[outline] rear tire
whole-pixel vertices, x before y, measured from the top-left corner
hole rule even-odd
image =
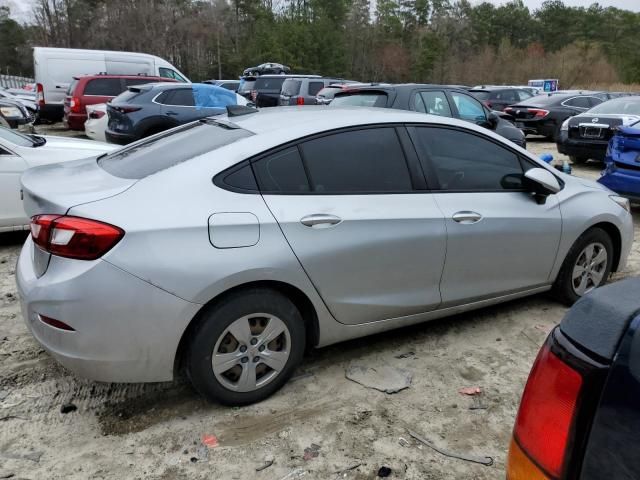
[[[205,311],[193,332],[186,355],[187,374],[196,390],[209,400],[232,406],[250,404],[266,399],[284,385],[302,360],[305,349],[305,326],[302,316],[292,301],[276,291],[262,288],[255,288],[234,293]]]
[[[592,228],[581,235],[575,242],[566,256],[552,289],[553,294],[563,303],[570,306],[583,296],[606,282],[611,272],[614,255],[614,247],[610,236],[603,230],[599,228]]]
[[[587,157],[577,156],[569,156],[570,161],[575,164],[583,164],[587,162],[588,160],[588,158]]]

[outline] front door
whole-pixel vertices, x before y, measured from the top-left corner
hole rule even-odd
[[[26,162],[20,157],[12,153],[9,149],[5,148],[0,143],[0,228],[27,224],[28,222],[23,206],[20,191],[20,176],[27,167]]]
[[[334,317],[344,324],[358,324],[422,313],[437,308],[441,302],[439,284],[445,257],[446,239],[444,219],[431,194],[416,190],[413,170],[403,152],[396,127],[373,127],[338,132],[311,139],[268,156],[254,163],[254,170],[266,203],[277,220],[293,251]]]
[[[447,236],[447,252],[445,266],[440,286],[443,306],[459,304],[548,284],[561,235],[561,217],[557,199],[554,195],[548,197],[545,204],[538,204],[531,195],[522,188],[523,173],[530,168],[538,166],[500,143],[477,133],[454,128],[414,127],[410,131],[426,168],[438,192],[434,197],[446,220]]]

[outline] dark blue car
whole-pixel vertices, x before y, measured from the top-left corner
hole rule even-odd
[[[222,87],[209,84],[187,83],[154,83],[130,87],[107,104],[108,124],[105,137],[110,143],[126,144],[177,126],[206,117],[226,113],[226,106],[247,102],[234,92]]]
[[[630,126],[622,127],[618,127],[615,135],[610,141],[605,158],[605,168],[598,182],[606,186],[617,193],[636,201],[640,201],[640,122],[637,122]]]

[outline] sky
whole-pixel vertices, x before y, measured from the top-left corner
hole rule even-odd
[[[640,0],[596,0],[572,0],[563,0],[565,5],[570,6],[587,7],[593,3],[599,3],[601,6],[606,7],[612,6],[617,8],[630,10],[640,12]],[[544,0],[523,0],[524,4],[531,10],[534,10],[540,7]],[[472,0],[473,4],[481,3],[483,1],[497,5],[507,3],[508,0]]]

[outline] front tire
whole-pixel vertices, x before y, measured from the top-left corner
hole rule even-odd
[[[558,299],[567,305],[571,305],[583,296],[606,282],[611,272],[614,255],[614,247],[610,236],[603,230],[599,228],[592,228],[579,237],[569,251],[553,286],[553,292]]]
[[[284,385],[302,360],[305,349],[305,328],[303,318],[294,303],[282,294],[268,289],[251,289],[232,294],[205,312],[193,333],[187,353],[186,363],[187,373],[194,387],[207,399],[227,405],[245,405],[264,400]]]

